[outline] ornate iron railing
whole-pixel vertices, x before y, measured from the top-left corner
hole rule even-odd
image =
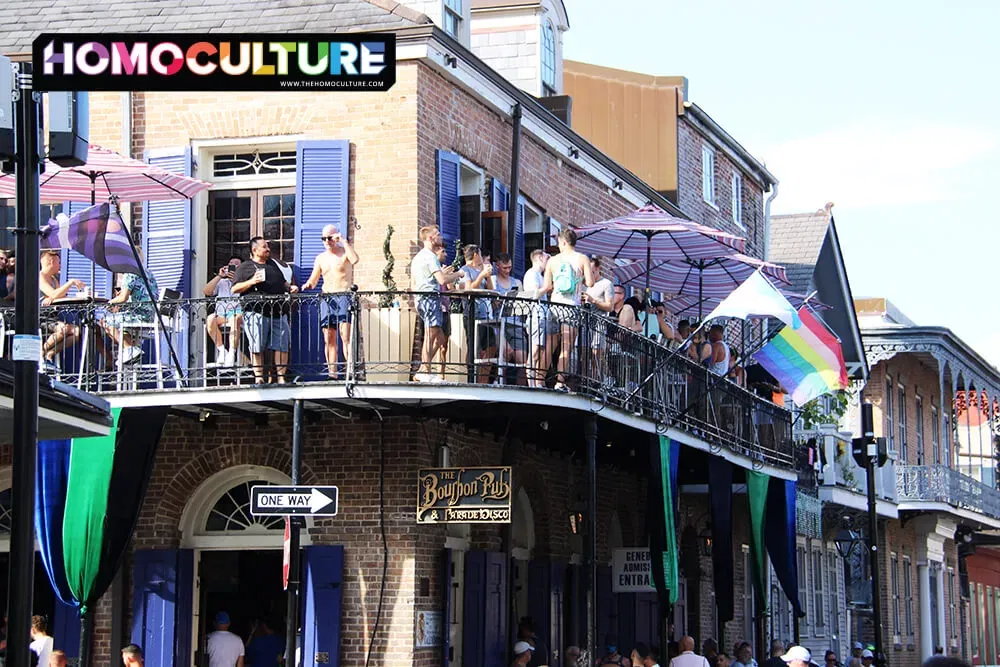
[[[1000,519],[1000,491],[954,469],[941,465],[929,465],[921,466],[909,465],[897,467],[897,499],[899,503],[918,501],[938,502],[958,508],[965,509]]]
[[[311,293],[276,297],[162,300],[158,319],[149,303],[117,306],[95,303],[69,303],[43,309],[43,341],[49,350],[67,335],[73,340],[45,370],[89,390],[111,394],[185,388],[228,388],[264,383],[451,383],[527,387],[543,391],[560,390],[582,394],[664,425],[680,427],[710,443],[721,445],[762,462],[792,465],[790,413],[673,352],[669,346],[623,328],[590,307],[563,306],[484,293],[450,292],[441,296],[402,292],[350,292],[330,295]],[[261,357],[254,356],[258,345],[264,350]]]

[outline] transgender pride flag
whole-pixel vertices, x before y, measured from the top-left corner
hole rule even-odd
[[[107,202],[80,211],[71,217],[61,214],[40,230],[41,234],[41,250],[69,248],[85,256],[98,265],[114,273],[128,273],[143,275],[132,249],[128,232],[116,209]]]
[[[847,388],[849,382],[841,346],[838,340],[804,305],[797,312],[803,326],[796,329],[786,325],[775,338],[753,356],[791,395],[796,404],[800,406],[818,396]]]

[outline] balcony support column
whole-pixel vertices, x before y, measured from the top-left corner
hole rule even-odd
[[[937,607],[936,611],[938,619],[938,635],[935,639],[936,644],[945,649],[946,655],[949,651],[949,647],[946,626],[946,604],[944,580],[946,572],[945,564],[943,560],[936,569]]]
[[[919,619],[920,646],[921,663],[932,657],[935,639],[933,635],[930,603],[931,599],[930,578],[930,569],[927,561],[919,561],[917,565],[917,571],[919,598],[918,607],[916,611]]]
[[[943,361],[939,361],[939,419],[938,458],[940,459],[933,462],[935,464],[943,464],[948,465],[948,457],[945,452],[950,450],[950,446],[945,443],[950,443],[950,433],[947,432],[948,416],[951,410],[951,403],[946,401],[945,392],[946,394],[945,375],[946,366]]]

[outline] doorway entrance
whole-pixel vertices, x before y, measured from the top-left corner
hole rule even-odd
[[[202,655],[206,636],[214,630],[213,623],[217,612],[226,612],[231,620],[230,631],[240,636],[245,643],[251,636],[260,620],[265,620],[275,633],[284,637],[285,597],[281,582],[282,554],[281,550],[240,550],[236,551],[201,551],[198,564],[199,594],[199,625],[197,629]]]

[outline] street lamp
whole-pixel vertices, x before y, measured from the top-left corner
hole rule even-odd
[[[853,529],[853,517],[849,516],[842,517],[842,526],[835,538],[835,544],[838,553],[845,562],[847,560],[862,541],[861,535]]]

